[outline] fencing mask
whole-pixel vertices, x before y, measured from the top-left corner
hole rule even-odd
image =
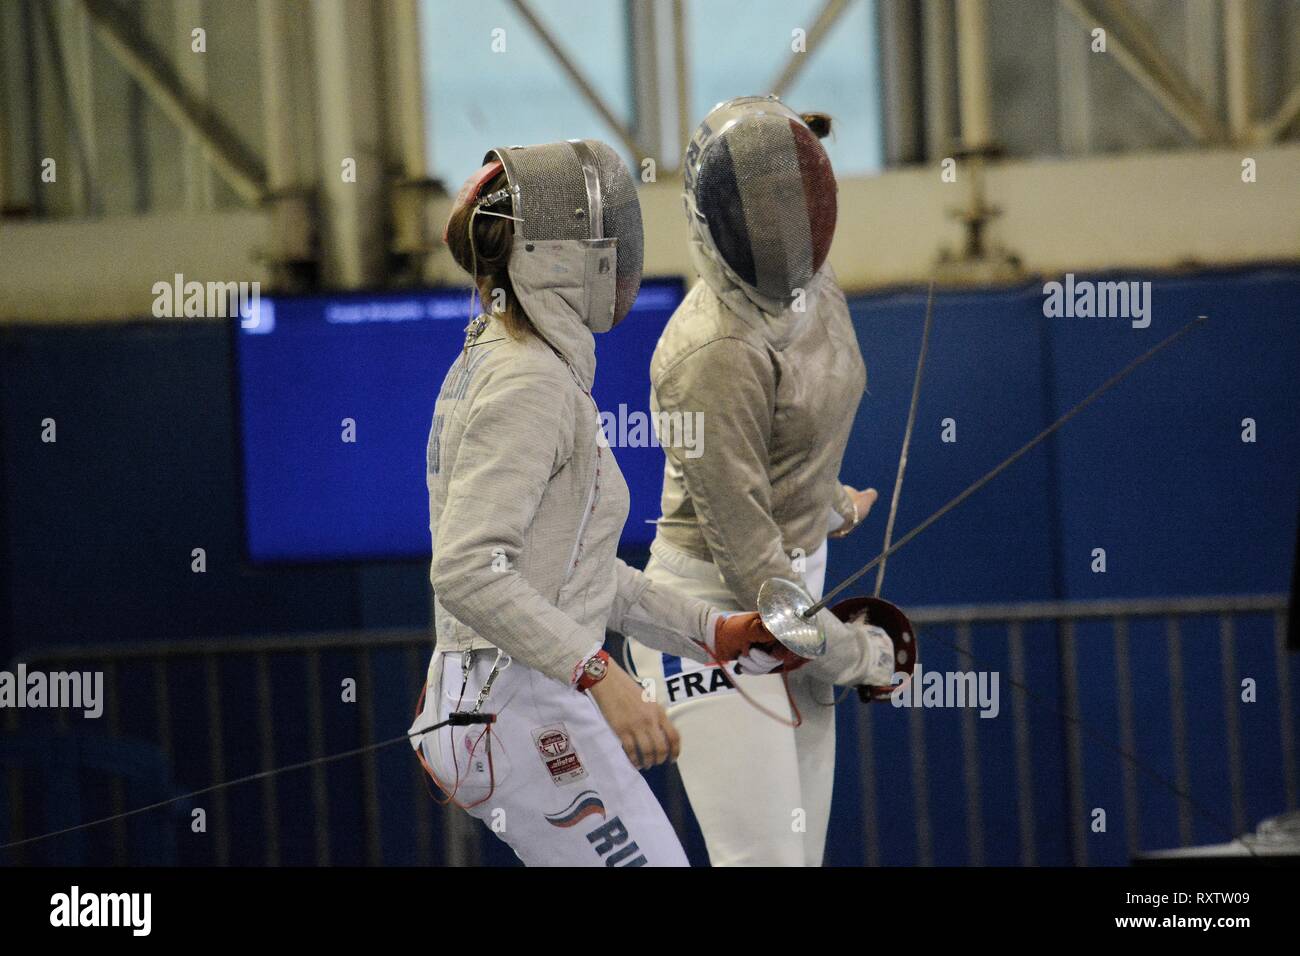
[[[526,312],[545,307],[544,296],[561,296],[593,332],[606,332],[626,316],[639,291],[643,260],[643,238],[641,212],[632,177],[625,163],[609,145],[596,140],[576,140],[532,146],[491,149],[483,162],[500,161],[507,176],[512,217],[516,220],[510,267],[512,282]]]
[[[806,288],[826,260],[836,224],[837,186],[827,153],[802,118],[774,97],[740,97],[719,104],[704,118],[688,145],[684,165],[684,201],[692,229],[705,254],[724,271],[729,279],[770,300],[787,300],[799,289]]]

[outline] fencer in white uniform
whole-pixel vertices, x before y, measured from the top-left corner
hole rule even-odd
[[[677,592],[617,560],[617,543],[628,512],[628,489],[602,433],[591,389],[595,372],[594,333],[606,331],[627,314],[640,283],[642,238],[639,206],[630,174],[613,149],[595,140],[493,150],[458,195],[444,238],[493,311],[470,322],[463,350],[447,374],[435,405],[427,452],[436,646],[412,730],[415,751],[444,794],[482,821],[528,865],[685,865],[681,844],[637,769],[663,762],[677,753],[677,736],[663,709],[602,650],[607,627],[683,659],[751,660],[750,667],[778,665],[770,656],[748,657],[753,645],[772,642],[754,614],[725,616],[707,602]],[[495,714],[494,722],[455,725],[420,733],[455,714]],[[862,632],[846,628],[845,647]]]
[[[836,222],[836,183],[820,139],[825,117],[797,115],[774,98],[746,97],[718,105],[699,126],[686,152],[684,190],[692,257],[701,278],[669,321],[653,355],[651,404],[659,422],[700,413],[704,423],[702,455],[660,436],[666,455],[662,508],[646,576],[723,608],[754,610],[760,585],[771,576],[800,579],[815,598],[824,586],[828,532],[848,533],[861,521],[875,496],[840,483],[838,474],[855,413],[865,387],[865,369],[843,294],[825,260]],[[788,675],[788,686],[778,674],[737,677],[750,702],[712,666],[636,643],[632,649],[637,675],[652,679],[683,739],[680,772],[714,865],[821,865],[827,830],[835,763],[834,684],[890,683],[891,666],[868,677],[868,661],[819,660]]]

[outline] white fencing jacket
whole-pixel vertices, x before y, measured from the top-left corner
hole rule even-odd
[[[571,684],[581,663],[604,644],[606,627],[661,650],[700,661],[708,657],[698,645],[717,617],[710,605],[654,583],[616,557],[617,545],[629,508],[627,485],[600,430],[598,410],[590,394],[595,372],[594,339],[581,317],[581,289],[567,289],[559,269],[554,290],[531,290],[531,300],[547,302],[528,315],[540,334],[513,340],[495,318],[481,317],[471,324],[470,341],[447,375],[437,400],[428,444],[427,467],[437,650],[447,651],[496,647],[519,663],[557,680]]]

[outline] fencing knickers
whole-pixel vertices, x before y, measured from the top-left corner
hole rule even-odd
[[[593,699],[522,665],[513,664],[501,670],[482,710],[498,714],[489,738],[483,725],[443,728],[424,736],[420,745],[425,761],[471,815],[481,820],[529,866],[688,866],[688,862],[673,828],[641,774],[633,767]],[[445,720],[451,711],[471,708],[491,669],[494,652],[478,651],[466,678],[460,653],[435,653],[430,665],[424,708],[413,729]]]
[[[658,700],[666,706],[683,742],[677,765],[714,866],[821,866],[831,804],[835,751],[835,708],[825,705],[833,693],[826,685],[793,672],[789,677],[789,688],[803,719],[796,729],[763,714],[725,683],[716,666],[703,665],[630,642],[638,678],[653,678]],[[740,610],[715,565],[693,558],[656,541],[646,573],[651,579],[726,609]],[[781,675],[734,675],[729,676],[765,709],[791,720],[789,699]],[[808,559],[805,580],[814,596],[819,596],[824,583],[826,547],[825,541]]]

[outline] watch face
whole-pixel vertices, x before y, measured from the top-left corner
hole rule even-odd
[[[598,680],[603,678],[607,671],[607,663],[605,659],[601,657],[595,657],[588,661],[585,667],[585,672],[588,677],[594,680]]]

